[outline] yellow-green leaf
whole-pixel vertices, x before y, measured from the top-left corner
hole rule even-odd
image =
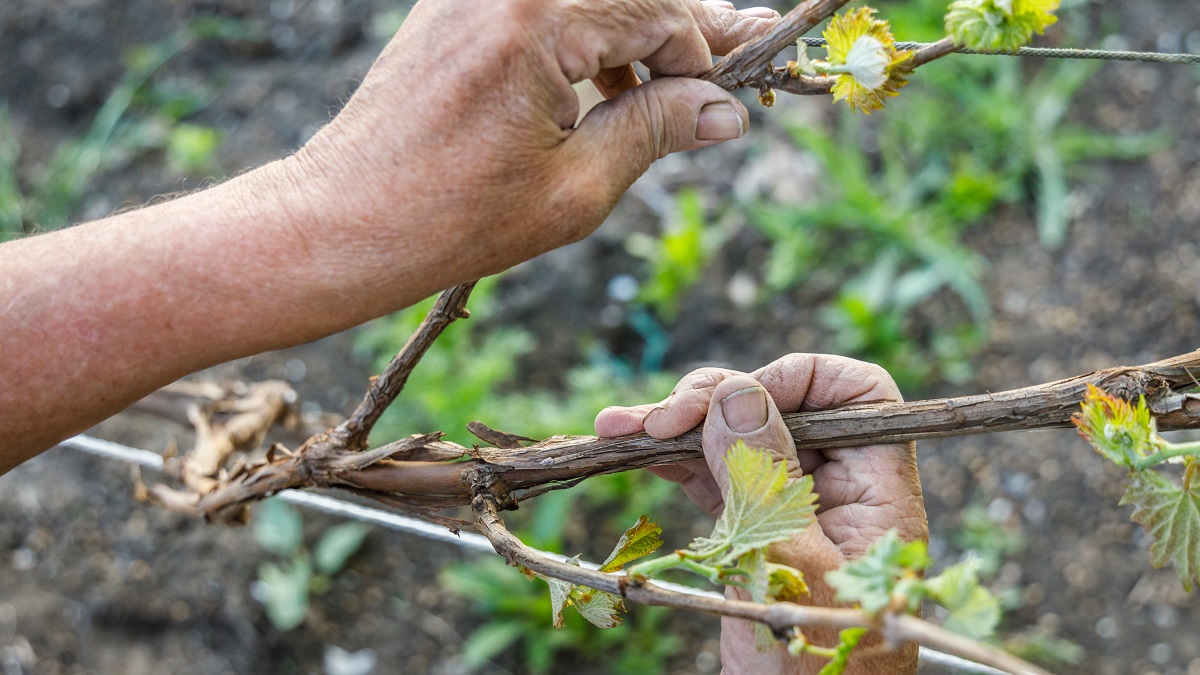
[[[833,89],[834,101],[845,100],[853,110],[868,113],[884,107],[884,98],[898,95],[899,89],[905,85],[912,69],[910,62],[914,52],[897,50],[888,22],[874,18],[875,10],[867,6],[833,17],[822,35],[827,39],[828,59],[823,70],[837,76]]]
[[[646,515],[642,515],[635,524],[624,533],[612,552],[599,568],[603,572],[615,572],[631,562],[647,555],[658,549],[664,543],[660,537],[662,529]]]
[[[867,632],[867,628],[857,627],[844,629],[839,632],[839,643],[836,647],[834,657],[816,675],[841,675],[845,670],[848,664],[850,654]]]
[[[998,600],[984,587],[979,584],[976,560],[971,560],[949,567],[936,577],[927,581],[926,585],[932,597],[950,612],[943,624],[946,629],[977,640],[989,637],[993,634],[1001,614]]]
[[[600,628],[614,628],[622,623],[621,612],[625,611],[622,599],[615,595],[602,591],[592,589],[578,588],[572,598],[572,602],[582,617],[592,624]]]
[[[1129,467],[1137,460],[1154,452],[1156,441],[1156,425],[1146,405],[1144,397],[1140,397],[1136,406],[1124,400],[1115,397],[1090,384],[1080,411],[1071,418],[1081,437],[1088,441],[1102,456],[1119,465]]]
[[[1200,580],[1200,481],[1186,480],[1186,489],[1153,470],[1132,472],[1131,481],[1119,504],[1131,504],[1135,507],[1131,519],[1140,524],[1153,539],[1150,549],[1151,564],[1156,568],[1172,563],[1181,582],[1189,592],[1194,580]]]
[[[1015,51],[1029,42],[1034,34],[1042,34],[1045,28],[1057,21],[1053,13],[1059,6],[1059,0],[956,0],[950,4],[945,20],[945,30],[957,45],[983,51]]]
[[[812,476],[789,480],[784,462],[774,463],[766,451],[748,448],[741,440],[727,451],[725,458],[730,484],[724,496],[725,508],[718,520],[710,537],[699,537],[690,544],[691,551],[715,565],[732,564],[747,552],[792,538],[814,522],[817,496],[812,492]]]

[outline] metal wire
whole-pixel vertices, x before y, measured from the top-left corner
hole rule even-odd
[[[286,502],[332,515],[376,525],[395,531],[453,544],[470,551],[480,553],[495,553],[491,543],[482,535],[471,533],[454,534],[444,528],[416,519],[322,495],[295,490],[285,490],[275,496]],[[161,471],[164,463],[162,456],[156,453],[84,435],[79,435],[61,442],[59,446],[110,459]],[[921,646],[919,650],[919,658],[924,661],[985,675],[1006,675],[1003,671],[956,656]],[[665,589],[687,594],[718,599],[724,599],[722,594],[655,579],[654,584]],[[536,551],[541,555],[563,562],[567,557],[553,552]],[[590,569],[599,569],[596,563],[581,560],[580,565]]]
[[[1013,52],[989,52],[960,48],[955,53],[978,55],[1024,56],[1046,58],[1077,59],[1089,59],[1174,64],[1200,64],[1200,54],[1143,52],[1066,48],[1023,47]],[[898,42],[894,46],[899,50],[918,50],[932,43]],[[800,38],[807,46],[818,47],[826,47],[826,39],[804,37]]]

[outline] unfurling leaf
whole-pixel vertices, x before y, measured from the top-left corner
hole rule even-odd
[[[839,631],[839,643],[835,648],[835,656],[816,675],[841,675],[845,670],[848,664],[850,655],[864,635],[868,632],[866,628],[858,627],[853,627]]]
[[[945,30],[957,45],[980,51],[1015,51],[1029,42],[1035,33],[1040,34],[1057,20],[1053,13],[1059,6],[1059,0],[955,0],[950,5],[945,18]]]
[[[621,624],[622,620],[620,613],[626,611],[621,598],[606,592],[580,586],[576,586],[568,582],[534,573],[539,578],[543,579],[549,585],[552,607],[552,621],[555,628],[563,629],[565,622],[562,613],[567,606],[574,606],[587,621],[600,628],[612,628]],[[565,564],[579,566],[579,555],[566,559]],[[637,522],[642,524],[644,517]]]
[[[552,603],[552,621],[555,628],[561,629],[565,625],[562,613],[566,606],[570,604],[570,596],[576,586],[568,582],[537,574],[538,577],[542,579],[548,584]],[[578,555],[564,561],[569,564],[578,566],[579,556]]]
[[[784,462],[774,463],[767,452],[747,447],[741,440],[726,453],[725,459],[730,485],[724,496],[725,509],[717,521],[711,536],[696,538],[689,547],[697,557],[706,558],[714,565],[732,564],[748,552],[790,539],[815,522],[816,496],[812,491],[812,477],[808,476],[789,481]]]
[[[905,543],[901,542],[896,530],[890,530],[872,544],[863,557],[847,561],[839,569],[828,572],[825,577],[826,582],[837,590],[837,600],[858,602],[864,611],[874,614],[892,605],[894,599],[910,611],[918,607],[923,595],[919,573],[928,565],[925,542],[919,540]]]
[[[749,591],[752,601],[759,603],[770,603],[780,599],[791,600],[808,593],[808,589],[799,570],[783,565],[767,562],[765,547],[748,552],[740,558],[738,565],[747,577],[746,589]],[[769,651],[776,646],[776,637],[765,624],[753,623],[756,650],[763,652]]]
[[[623,623],[620,613],[625,611],[623,600],[618,596],[602,591],[591,589],[577,588],[572,597],[572,602],[583,618],[597,627],[606,629],[615,627]]]
[[[768,596],[772,599],[792,600],[809,593],[808,587],[800,570],[788,566],[767,562],[766,567],[769,575]]]
[[[900,88],[904,86],[912,69],[911,60],[914,52],[897,50],[888,22],[875,19],[875,9],[864,7],[832,18],[823,34],[827,41],[828,61],[809,64],[816,70],[836,75],[837,79],[832,89],[835,102],[844,99],[853,110],[868,113],[884,106],[884,97],[896,96]]]
[[[644,515],[639,518],[637,522],[624,533],[612,552],[599,568],[601,572],[611,573],[621,569],[628,563],[641,558],[653,552],[663,545],[663,541],[660,537],[662,530],[655,522],[650,520],[648,516]]]
[[[1155,422],[1146,406],[1144,397],[1140,397],[1136,406],[1110,395],[1090,384],[1080,411],[1071,418],[1081,437],[1088,441],[1100,454],[1118,465],[1130,467],[1138,460],[1155,452],[1158,441]]]
[[[1152,469],[1131,473],[1131,483],[1122,497],[1120,505],[1133,504],[1132,520],[1140,524],[1153,539],[1150,549],[1150,559],[1153,567],[1160,568],[1169,562],[1174,565],[1178,577],[1185,588],[1190,591],[1194,580],[1200,580],[1200,483],[1195,480],[1186,480],[1183,488]]]
[[[946,629],[977,640],[989,637],[993,634],[1001,614],[998,600],[984,587],[979,584],[976,560],[970,560],[949,567],[936,577],[926,581],[926,586],[934,599],[949,610],[949,615],[943,624]]]

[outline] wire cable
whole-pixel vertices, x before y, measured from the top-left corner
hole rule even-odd
[[[486,554],[495,552],[490,542],[481,535],[473,533],[453,533],[442,527],[413,518],[323,495],[297,490],[284,490],[274,496],[288,503],[344,518],[376,525],[394,531],[450,543],[473,552]],[[162,456],[157,453],[83,435],[79,435],[60,442],[59,446],[117,461],[136,465],[162,472],[164,464]],[[920,646],[919,658],[925,661],[983,675],[1006,675],[1003,671],[956,656]],[[722,599],[722,594],[655,579],[654,584],[666,589],[691,595]],[[557,553],[537,551],[541,555],[563,562],[567,557]],[[581,560],[580,565],[590,569],[599,569],[596,563]]]
[[[959,48],[953,53],[981,55],[1022,56],[1045,58],[1105,60],[1173,64],[1200,64],[1200,54],[1145,52],[1066,48],[1023,47],[1013,52],[990,52]],[[933,43],[907,42],[897,42],[894,47],[899,50],[918,50]],[[826,47],[826,39],[804,37],[800,39],[809,47]]]

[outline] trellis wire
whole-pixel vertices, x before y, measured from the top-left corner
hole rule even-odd
[[[322,495],[296,490],[284,490],[274,496],[285,502],[344,518],[380,526],[395,531],[450,543],[475,553],[496,553],[491,544],[483,535],[472,533],[453,533],[444,528],[420,520]],[[60,442],[60,446],[162,472],[164,462],[162,456],[157,453],[83,435],[79,435]],[[919,658],[926,662],[986,675],[1006,675],[1003,671],[956,656],[920,646]],[[723,599],[724,595],[655,579],[654,584],[663,588],[682,593],[718,599]],[[564,563],[567,557],[553,552],[537,551],[542,555]],[[596,563],[580,561],[581,566],[591,569],[599,569]]]
[[[1200,64],[1200,54],[1144,52],[1065,48],[1022,47],[1012,52],[990,52],[959,48],[954,53],[977,55],[1024,56],[1046,58],[1079,59],[1090,59],[1170,64]],[[897,42],[894,47],[899,50],[918,50],[932,43]],[[804,37],[800,39],[809,47],[826,47],[826,39]]]

